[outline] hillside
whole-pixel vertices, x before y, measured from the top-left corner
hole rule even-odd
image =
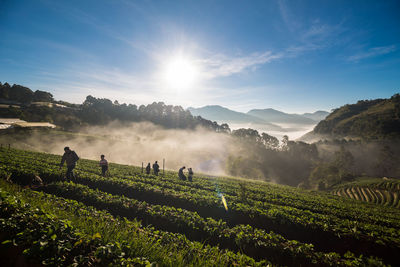
[[[313,113],[305,113],[301,115],[307,118],[309,118],[315,121],[319,121],[318,122],[325,119],[329,114],[329,112],[323,111],[317,111]]]
[[[382,99],[358,101],[356,104],[351,104],[343,106],[335,110],[330,114],[314,128],[312,134],[342,137],[347,137],[369,139],[400,138],[400,95],[396,94],[389,99]]]
[[[166,266],[208,265],[229,266],[262,266],[269,265],[308,266],[334,266],[400,264],[397,256],[400,251],[400,210],[342,198],[323,193],[314,192],[262,182],[223,177],[213,177],[195,174],[193,182],[178,180],[176,172],[167,171],[159,176],[142,174],[141,168],[111,163],[109,177],[99,176],[98,161],[80,159],[76,171],[76,177],[70,182],[65,182],[63,173],[58,168],[61,156],[50,154],[3,148],[0,152],[0,192],[2,260],[14,264],[16,256],[21,257],[24,249],[23,260],[33,262],[45,262],[51,265],[63,266],[75,261],[81,265],[125,265],[146,266],[151,263]],[[20,186],[30,185],[34,179],[36,185],[24,190],[3,180],[4,178]],[[11,258],[6,252],[12,250],[15,245],[18,249]],[[43,179],[41,185],[35,177]],[[44,250],[48,253],[35,253]]]

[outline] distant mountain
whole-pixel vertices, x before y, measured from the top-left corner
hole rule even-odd
[[[306,113],[302,114],[302,116],[313,120],[318,122],[325,119],[329,114],[329,112],[323,111],[317,111],[313,113]]]
[[[269,108],[270,109],[253,109],[246,113],[239,112],[217,105],[210,105],[199,108],[195,108],[191,107],[187,109],[195,116],[200,116],[206,119],[220,123],[227,123],[232,128],[253,128],[262,131],[293,131],[299,127],[309,127],[318,123],[322,117],[324,117],[329,113],[325,111],[318,111],[313,113],[297,114],[290,114]],[[283,126],[277,124],[291,124],[290,128],[283,128]]]
[[[314,124],[318,121],[308,117],[302,115],[296,114],[290,114],[286,113],[270,108],[266,109],[256,109],[250,110],[247,114],[261,119],[267,122],[274,123],[279,123],[300,124]],[[318,116],[312,115],[316,113],[314,113],[309,115],[316,117]]]
[[[197,116],[201,116],[204,118],[215,121],[229,121],[237,123],[265,123],[265,121],[256,117],[251,116],[244,113],[234,111],[224,107],[217,105],[209,105],[199,108],[195,108],[189,107],[188,109],[192,115]]]
[[[308,136],[313,135],[339,137],[351,137],[369,139],[400,138],[400,94],[395,94],[389,99],[385,99],[367,100],[359,101],[355,104],[351,104],[343,106],[335,110],[319,123]]]
[[[281,130],[281,127],[268,122],[262,119],[248,114],[235,111],[229,109],[218,105],[210,105],[199,108],[195,108],[189,107],[188,109],[192,115],[196,116],[200,116],[204,118],[209,120],[216,121],[219,123],[226,123],[230,125],[235,124],[248,124],[249,126],[254,125],[260,125],[267,126],[271,130]]]

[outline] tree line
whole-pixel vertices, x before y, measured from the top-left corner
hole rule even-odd
[[[0,100],[2,99],[4,103],[15,104],[21,106],[11,106],[6,109],[0,109],[0,117],[17,117],[24,120],[35,122],[48,122],[53,123],[65,130],[77,130],[83,126],[94,125],[106,125],[112,121],[129,122],[135,122],[148,121],[167,128],[193,129],[199,126],[217,132],[230,132],[229,126],[226,124],[219,125],[218,123],[207,120],[199,116],[194,116],[188,111],[179,106],[167,105],[162,102],[156,102],[146,105],[120,104],[116,101],[112,102],[111,100],[104,98],[96,98],[90,95],[86,97],[85,101],[81,104],[71,104],[67,102],[54,100],[52,94],[44,91],[37,90],[34,92],[29,88],[15,84],[11,86],[7,83],[0,83]],[[60,105],[54,107],[32,105],[32,102],[48,102]]]
[[[10,86],[7,82],[3,84],[0,81],[0,99],[12,101],[18,104],[28,104],[32,102],[51,102],[54,100],[52,94],[48,92],[37,90],[33,91],[29,88],[25,87],[21,85],[13,84],[15,85]]]
[[[297,186],[308,189],[329,190],[336,185],[357,179],[362,176],[400,178],[400,141],[386,140],[377,140],[373,141],[336,139],[328,141],[321,141],[310,144],[299,141],[292,141],[285,135],[280,142],[277,138],[264,133],[260,134],[254,129],[239,129],[232,131],[232,136],[238,140],[237,145],[238,149],[230,153],[228,157],[226,169],[229,174],[236,176],[251,178],[256,178],[293,186]]]

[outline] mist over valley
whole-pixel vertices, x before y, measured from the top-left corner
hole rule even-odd
[[[212,106],[207,106],[199,108],[187,108],[194,116],[201,116],[212,121],[215,121],[220,124],[227,123],[232,130],[236,130],[242,128],[249,128],[254,129],[261,133],[264,132],[276,137],[281,140],[284,135],[287,135],[292,141],[313,130],[319,121],[323,120],[329,113],[325,111],[317,111],[313,113],[295,114],[290,114],[269,108],[267,109],[254,109],[244,113],[231,110],[217,105]]]

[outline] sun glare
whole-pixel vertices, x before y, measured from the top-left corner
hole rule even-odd
[[[193,86],[196,80],[198,75],[198,71],[193,61],[186,57],[182,56],[178,56],[171,59],[167,64],[164,73],[164,77],[166,82],[168,86],[172,87],[173,89],[182,90],[189,90],[191,86]]]

